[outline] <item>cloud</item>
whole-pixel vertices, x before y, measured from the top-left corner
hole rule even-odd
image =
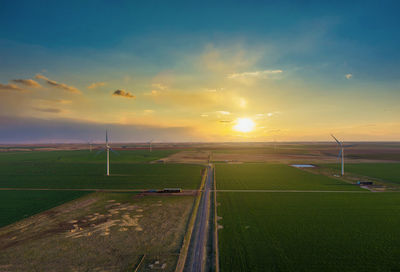
[[[113,96],[119,96],[127,98],[131,98],[135,99],[137,97],[128,92],[122,89],[117,89],[119,90],[114,91]]]
[[[280,74],[284,71],[281,70],[265,70],[261,71],[248,72],[238,73],[234,73],[227,75],[227,78],[232,79],[237,79],[256,78],[269,78],[272,76]]]
[[[49,113],[59,113],[63,111],[61,109],[53,108],[33,108],[37,111]]]
[[[37,79],[41,79],[44,80],[47,84],[53,87],[59,88],[67,91],[72,93],[81,94],[81,91],[76,88],[73,86],[65,85],[67,84],[57,82],[46,77],[40,74],[38,74],[34,77]]]
[[[86,88],[91,89],[95,89],[95,88],[104,86],[107,84],[104,82],[95,82],[93,83]]]
[[[346,79],[350,79],[354,76],[350,73],[345,75]]]
[[[223,115],[229,115],[232,114],[228,111],[216,111],[216,113]]]
[[[151,109],[146,109],[143,111],[144,115],[149,115],[154,113],[155,111]]]
[[[27,87],[38,88],[42,86],[37,82],[35,80],[29,79],[15,79],[13,80],[12,81],[12,82],[23,85]]]
[[[160,83],[153,83],[151,86],[154,88],[161,90],[163,90],[167,88],[166,86]]]
[[[14,84],[1,84],[0,82],[0,91],[23,91],[25,90],[21,88]]]
[[[230,123],[233,121],[231,120],[221,120],[218,122],[223,123]]]

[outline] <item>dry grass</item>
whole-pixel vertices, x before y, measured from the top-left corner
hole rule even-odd
[[[147,255],[139,271],[161,266],[163,271],[174,271],[188,218],[194,198],[190,196],[157,198],[152,196],[136,197],[132,194],[126,193],[94,193],[83,198],[63,205],[38,215],[0,229],[0,271],[123,271],[134,268],[137,264],[142,255]]]

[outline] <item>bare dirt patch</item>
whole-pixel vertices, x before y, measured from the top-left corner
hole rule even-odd
[[[143,264],[148,267],[149,262],[158,262],[166,265],[164,271],[173,271],[185,230],[187,220],[194,198],[190,196],[186,196],[162,198],[147,196],[140,198],[134,198],[132,193],[94,193],[83,198],[63,205],[48,211],[0,229],[0,267],[6,271],[96,271],[101,268],[101,271],[124,271],[133,268],[144,253],[147,257]]]

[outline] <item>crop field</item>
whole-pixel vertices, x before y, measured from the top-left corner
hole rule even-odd
[[[397,232],[400,228],[400,194],[395,193],[263,193],[219,192],[217,196],[220,204],[218,208],[219,224],[223,226],[219,231],[219,246],[221,271],[396,271],[400,270],[400,265],[398,258],[400,251],[400,236]]]
[[[179,187],[185,189],[196,189],[200,185],[202,166],[197,165],[181,164],[167,164],[129,163],[129,161],[114,161],[114,157],[111,158],[110,169],[112,175],[108,177],[105,175],[106,165],[104,158],[102,162],[92,162],[85,159],[85,152],[65,151],[59,153],[66,153],[71,152],[75,154],[82,154],[83,158],[77,157],[77,163],[70,157],[64,160],[55,160],[53,152],[42,152],[2,154],[0,162],[0,170],[2,174],[0,177],[0,188],[40,188],[63,189],[154,189],[169,187]],[[11,159],[7,161],[7,154]]]
[[[93,149],[93,151],[85,150],[59,151],[31,151],[25,152],[26,151],[13,152],[0,152],[0,162],[38,162],[36,161],[45,162],[73,162],[96,163],[102,163],[106,161],[106,153],[99,150]],[[136,150],[120,150],[113,152],[110,151],[110,156],[113,162],[124,163],[136,163],[153,161],[162,158],[166,157],[179,151],[180,150],[154,150],[150,152],[146,149],[140,149]]]
[[[348,172],[381,180],[400,184],[400,163],[365,163],[361,164],[345,164],[345,172]],[[337,164],[326,164],[321,166],[333,169],[339,173],[341,167]]]
[[[318,175],[283,164],[269,164],[249,163],[247,164],[216,164],[216,169],[217,189],[248,190],[324,190],[328,191],[353,190],[364,190],[357,186],[332,178],[322,175]]]
[[[89,192],[69,191],[0,191],[0,227],[4,226],[43,211],[87,194]]]
[[[188,219],[194,200],[194,196],[171,196],[155,197],[149,196],[139,197],[134,193],[104,193],[96,192],[83,197],[0,229],[0,271],[134,271],[144,256],[142,264],[137,271],[147,271],[151,268],[157,271],[174,271],[179,255]]]

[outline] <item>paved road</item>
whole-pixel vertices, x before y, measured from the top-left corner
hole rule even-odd
[[[210,192],[212,187],[214,174],[213,173],[214,170],[212,166],[209,166],[206,180],[197,215],[195,228],[193,234],[190,246],[190,255],[187,260],[190,262],[186,266],[185,271],[198,272],[202,272],[205,268],[206,252],[206,248],[208,236],[209,219],[210,211]]]

